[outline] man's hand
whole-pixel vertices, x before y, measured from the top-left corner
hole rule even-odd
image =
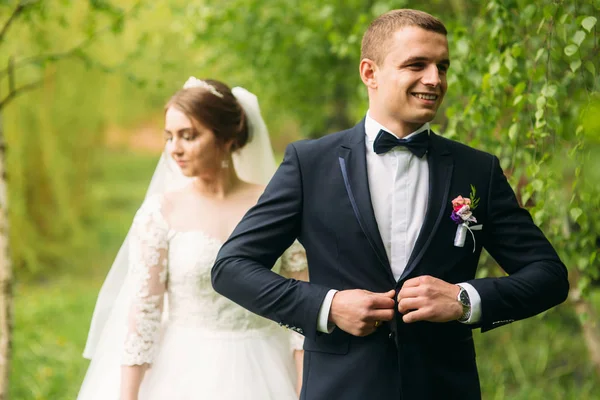
[[[337,292],[333,298],[330,311],[329,320],[335,324],[338,328],[355,336],[366,336],[374,332],[382,321],[391,321],[395,313],[395,300],[394,302],[395,291],[391,290],[385,293],[376,293],[365,290],[357,289],[353,290],[346,290]]]
[[[410,279],[405,282],[398,294],[398,311],[403,314],[403,321],[409,323],[418,321],[445,322],[456,320],[462,315],[462,305],[458,302],[457,298],[460,288],[458,285],[448,283],[440,279],[429,276],[422,276]]]

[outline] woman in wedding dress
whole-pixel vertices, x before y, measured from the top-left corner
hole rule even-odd
[[[245,212],[256,203],[276,167],[267,131],[254,95],[242,88],[229,89],[225,84],[214,80],[202,81],[192,77],[167,103],[165,115],[165,151],[154,175],[146,199],[136,215],[130,232],[100,292],[84,354],[91,362],[78,397],[82,400],[142,400],[233,399],[280,400],[297,399],[302,340],[298,334],[250,312],[216,293],[211,286],[210,272],[218,251]],[[306,255],[298,242],[294,242],[274,267],[281,273],[297,279],[307,279]]]

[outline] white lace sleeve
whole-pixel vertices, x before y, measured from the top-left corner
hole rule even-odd
[[[296,239],[292,244],[283,254],[281,260],[281,270],[282,274],[287,275],[290,273],[299,273],[307,270],[308,265],[307,262],[306,253],[304,248]]]
[[[127,327],[127,332],[122,360],[122,365],[140,365],[152,363],[160,333],[161,318],[167,282],[167,252],[168,244],[167,240],[168,226],[161,213],[161,199],[158,195],[147,199],[135,216],[130,236],[129,259],[129,278],[133,288],[133,296],[129,313]]]

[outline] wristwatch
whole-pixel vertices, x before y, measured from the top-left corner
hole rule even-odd
[[[462,305],[463,310],[462,314],[458,319],[459,322],[465,322],[470,318],[471,314],[471,304],[470,299],[468,293],[464,288],[459,286],[460,290],[457,297],[458,302]]]

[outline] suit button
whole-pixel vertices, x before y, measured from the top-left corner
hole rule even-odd
[[[388,338],[389,340],[393,340],[394,336],[393,337],[393,333],[389,333]]]

